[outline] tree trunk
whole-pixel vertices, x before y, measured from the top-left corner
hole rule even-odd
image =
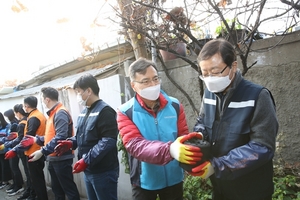
[[[130,42],[133,48],[136,59],[140,58],[138,57],[143,57],[147,58],[147,52],[145,42],[145,36],[132,30],[128,30],[130,29],[126,30],[128,34]],[[133,11],[132,1],[130,0],[118,0],[119,7],[121,11],[123,17],[129,19],[132,15]]]

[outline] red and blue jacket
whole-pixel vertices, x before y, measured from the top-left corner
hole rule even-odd
[[[162,91],[159,98],[160,107],[156,113],[150,109],[149,110],[138,94],[119,108],[117,118],[119,131],[124,145],[129,155],[130,176],[132,185],[138,186],[144,189],[151,190],[157,190],[180,183],[183,179],[183,170],[179,167],[179,163],[171,157],[169,150],[170,144],[176,140],[176,138],[182,135],[188,134],[188,129],[183,108],[177,99],[168,96]]]

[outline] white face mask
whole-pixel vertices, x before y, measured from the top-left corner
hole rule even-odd
[[[140,96],[148,100],[153,100],[153,101],[158,99],[160,92],[160,84],[157,84],[157,85],[149,87],[142,89],[139,93]]]
[[[83,100],[81,94],[77,94],[77,100],[78,104],[82,106],[86,106],[86,101],[87,103],[88,98],[85,100]]]
[[[43,101],[42,104],[42,105],[45,111],[45,112],[49,111],[49,109]]]
[[[227,76],[223,77],[210,76],[203,79],[204,83],[205,82],[207,89],[211,92],[216,93],[224,91],[224,89],[225,89],[230,85],[231,81],[229,78],[229,77],[230,72]]]

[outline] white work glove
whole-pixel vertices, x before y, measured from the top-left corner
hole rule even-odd
[[[43,156],[42,149],[38,150],[32,153],[29,157],[30,159],[29,158],[28,162],[32,162],[36,161],[42,157]]]

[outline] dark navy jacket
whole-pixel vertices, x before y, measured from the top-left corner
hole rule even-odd
[[[78,148],[78,159],[84,158],[84,162],[88,164],[86,171],[90,173],[99,173],[111,170],[113,170],[119,166],[117,154],[117,149],[116,144],[118,131],[117,127],[116,118],[116,112],[107,104],[103,100],[99,100],[92,104],[90,108],[85,108],[79,116],[77,122],[76,142],[74,147],[72,148],[76,148],[76,143]]]
[[[223,99],[222,94],[218,97],[213,93],[206,90],[204,95],[202,112],[194,130],[203,132],[206,139],[210,142],[212,155],[211,162],[215,170],[215,174],[210,177],[213,185],[214,193],[214,199],[221,200],[229,199],[232,200],[251,200],[262,199],[273,194],[273,168],[272,159],[274,155],[273,151],[262,144],[251,140],[251,134],[261,134],[252,132],[252,122],[257,100],[262,90],[266,90],[262,87],[243,79],[237,85],[229,99]]]

